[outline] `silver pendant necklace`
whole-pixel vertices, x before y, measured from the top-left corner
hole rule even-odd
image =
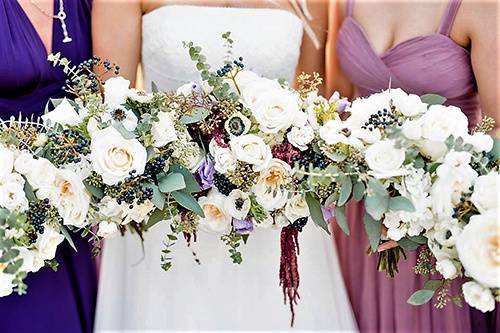
[[[59,10],[57,14],[53,15],[52,15],[48,13],[39,6],[35,1],[36,0],[30,0],[31,4],[33,5],[41,12],[45,15],[54,19],[58,19],[60,22],[64,37],[62,42],[64,43],[68,43],[72,41],[72,39],[69,35],[67,29],[67,27],[65,21],[67,17],[67,16],[64,10],[64,2],[63,0],[59,0]]]

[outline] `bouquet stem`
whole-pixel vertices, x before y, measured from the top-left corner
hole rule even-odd
[[[281,249],[280,272],[279,271],[280,279],[280,285],[283,291],[285,304],[289,303],[291,314],[291,326],[293,327],[295,315],[294,308],[300,298],[298,291],[299,283],[299,276],[297,260],[297,256],[299,253],[298,234],[298,230],[292,226],[288,226],[281,229]]]

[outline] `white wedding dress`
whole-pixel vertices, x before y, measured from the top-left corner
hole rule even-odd
[[[157,225],[145,235],[144,256],[138,235],[119,237],[106,242],[103,252],[95,332],[145,332],[199,330],[290,330],[290,309],[282,303],[284,299],[279,283],[280,243],[280,230],[257,230],[252,233],[247,244],[242,246],[243,261],[241,265],[233,264],[219,235],[199,231],[197,242],[192,245],[202,264],[196,264],[191,251],[182,239],[174,246],[172,270],[165,272],[160,267],[160,255],[168,228],[166,222]],[[230,30],[234,40],[233,52],[236,57],[243,56],[246,67],[267,77],[293,79],[300,52],[303,30],[302,21],[292,13],[278,9],[264,9],[182,6],[163,6],[143,16],[142,62],[146,86],[153,80],[161,90],[171,90],[198,77],[195,67],[182,45],[182,41],[192,41],[201,47],[209,62],[214,66],[221,66],[225,53],[220,35]],[[299,236],[301,248],[299,259],[300,283],[299,292],[301,297],[297,306],[294,330],[317,330],[347,332],[358,331],[345,289],[332,238],[310,222]]]

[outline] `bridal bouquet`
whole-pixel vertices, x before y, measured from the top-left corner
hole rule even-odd
[[[400,89],[391,89],[353,101],[344,118],[336,117],[320,126],[321,149],[330,160],[338,162],[325,168],[310,168],[301,172],[320,196],[326,186],[330,186],[325,205],[336,205],[336,219],[344,231],[348,233],[344,205],[351,198],[364,202],[365,210],[364,223],[372,251],[376,251],[379,245],[390,249],[379,252],[379,268],[394,277],[400,255],[423,246],[415,272],[422,274],[440,272],[442,279],[430,279],[421,290],[412,295],[409,304],[424,304],[437,294],[436,307],[443,307],[449,299],[459,305],[461,296],[448,294],[451,280],[464,276],[469,280],[462,285],[465,302],[483,311],[493,311],[495,298],[499,300],[500,272],[497,264],[499,247],[498,200],[499,158],[498,143],[485,133],[491,129],[491,120],[485,119],[471,135],[468,131],[468,120],[459,108],[442,105],[444,99],[436,95],[418,96],[406,93]]]
[[[42,117],[47,133],[47,141],[39,149],[42,155],[46,155],[58,166],[72,165],[80,173],[84,186],[90,194],[90,209],[84,234],[91,234],[97,251],[101,239],[112,237],[128,228],[142,237],[142,233],[158,222],[170,219],[178,214],[181,208],[203,215],[202,210],[192,195],[201,189],[190,171],[196,170],[202,161],[202,152],[196,143],[191,140],[185,124],[189,122],[189,117],[181,113],[186,100],[172,94],[156,92],[150,94],[129,88],[129,82],[121,77],[114,77],[104,81],[100,78],[107,72],[118,73],[119,67],[95,57],[75,67],[57,54],[49,56],[49,61],[61,67],[68,76],[66,90],[76,96],[75,101],[62,100],[56,102],[56,108]],[[105,69],[97,75],[91,71],[92,67]]]
[[[29,272],[36,272],[46,265],[56,270],[58,265],[55,259],[56,249],[65,238],[72,244],[67,228],[79,228],[85,225],[90,202],[90,198],[78,174],[70,168],[58,168],[49,160],[33,153],[31,148],[42,146],[46,139],[45,134],[39,133],[31,122],[1,122],[0,126],[0,298],[9,295],[14,291],[21,295],[26,293],[27,286],[22,282]]]

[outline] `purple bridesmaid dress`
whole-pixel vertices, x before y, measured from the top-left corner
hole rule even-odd
[[[447,98],[447,104],[459,106],[467,116],[472,128],[480,119],[481,115],[476,84],[472,68],[470,52],[454,42],[449,35],[455,17],[460,5],[460,1],[452,0],[445,11],[438,32],[409,39],[396,45],[381,55],[376,54],[362,27],[352,16],[353,0],[347,0],[347,12],[338,35],[337,48],[339,61],[344,72],[356,88],[358,96],[365,96],[388,88],[390,83],[392,87],[397,87],[418,95],[429,93],[439,94]],[[408,254],[408,260],[400,260],[399,273],[395,279],[390,279],[376,269],[377,256],[367,256],[368,241],[364,229],[362,220],[364,211],[362,205],[353,202],[348,209],[348,218],[351,230],[351,237],[346,237],[340,230],[336,230],[335,237],[344,277],[352,304],[361,332],[495,332],[495,313],[483,314],[465,305],[462,309],[450,303],[445,309],[434,309],[432,303],[417,307],[406,304],[406,300],[412,293],[422,287],[426,279],[413,273],[413,268],[416,263],[416,253],[412,252]]]
[[[0,311],[3,315],[0,326],[0,333],[36,333],[40,332],[63,333],[86,333],[92,331],[97,287],[95,268],[87,241],[75,235],[73,239],[79,252],[74,251],[65,241],[56,255],[60,268],[55,272],[48,268],[42,268],[38,273],[29,275],[26,281],[28,285],[28,294],[23,296],[13,294],[0,300]],[[65,78],[60,68],[53,68],[47,61],[47,52],[36,30],[16,0],[0,0],[0,118],[7,119],[20,113],[24,116],[38,116],[42,114],[49,97],[62,97]],[[62,43],[63,33],[58,19],[53,22],[52,52],[59,52],[76,64],[91,56],[91,25],[90,20],[91,0],[65,0],[64,5],[67,16],[66,22],[69,35],[74,40],[70,43]],[[54,13],[59,11],[59,0],[54,0]]]

